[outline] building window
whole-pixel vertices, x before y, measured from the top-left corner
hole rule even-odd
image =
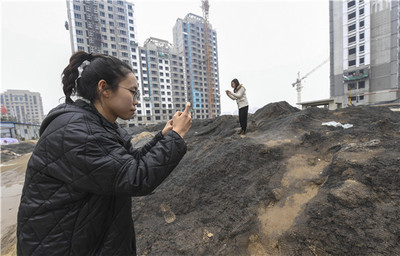
[[[351,12],[353,13],[348,14],[348,20],[350,20],[356,17],[356,12]]]
[[[348,90],[353,90],[357,89],[357,87],[355,83],[349,83],[348,86]]]
[[[359,25],[361,29],[362,28],[364,27],[364,20],[360,21]]]
[[[355,60],[350,60],[348,63],[349,66],[355,66],[356,62]]]
[[[108,14],[108,18],[113,19],[113,14]]]
[[[364,32],[362,33],[360,33],[360,40],[364,39],[365,36]]]
[[[349,44],[356,41],[356,36],[353,36],[348,38],[348,42]]]
[[[356,53],[356,48],[354,47],[355,48],[351,48],[348,50],[348,54],[351,55]]]
[[[349,2],[348,1],[347,8],[351,8],[351,7],[355,6],[356,2],[357,1],[353,0]]]
[[[76,34],[79,35],[83,35],[83,31],[81,30],[76,30]]]
[[[110,21],[109,24],[109,26],[114,26],[114,22]]]
[[[77,43],[84,43],[84,39],[80,38],[77,38]]]
[[[113,11],[113,8],[110,6],[108,6],[108,11]]]
[[[358,82],[358,89],[364,89],[365,87],[365,81],[362,81]]]
[[[364,64],[365,62],[365,60],[363,56],[361,59],[360,57],[360,64]]]
[[[362,44],[359,48],[360,53],[361,52],[365,52],[364,51],[365,46],[363,45]]]
[[[74,10],[79,11],[80,11],[80,6],[77,5],[73,5]]]
[[[348,26],[348,32],[350,32],[356,29],[356,25],[355,24],[351,24],[353,25]]]
[[[75,19],[81,19],[81,14],[75,13],[74,14]]]
[[[359,10],[359,14],[360,16],[364,14],[364,8],[363,8]]]

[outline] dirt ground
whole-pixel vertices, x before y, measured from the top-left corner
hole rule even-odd
[[[195,120],[191,129],[185,138],[188,144],[188,152],[175,170],[152,195],[133,199],[133,210],[139,255],[348,255],[400,255],[400,225],[398,221],[400,214],[400,157],[400,114],[383,107],[351,107],[334,111],[317,108],[312,108],[300,111],[283,101],[267,105],[249,117],[248,131],[245,136],[236,135],[239,128],[237,117],[225,116],[203,121]],[[350,128],[321,125],[331,121],[354,125]]]
[[[22,189],[24,182],[26,166],[31,154],[29,153],[1,164],[1,255],[16,255],[16,249],[15,245],[16,241],[16,227],[17,215]]]
[[[249,117],[247,135],[238,135],[239,126],[237,116],[223,116],[210,120],[194,120],[191,129],[185,138],[188,146],[188,152],[170,176],[149,196],[133,198],[133,217],[137,236],[138,255],[302,255],[306,256],[325,255],[400,255],[400,145],[400,113],[384,107],[353,107],[332,111],[316,108],[312,108],[301,111],[283,101],[267,105]],[[2,255],[15,255],[15,215],[23,182],[25,168],[29,154],[2,164],[2,235]],[[164,126],[158,125],[144,131],[135,131],[134,145],[140,147]],[[322,123],[331,121],[354,125],[350,128],[327,126]]]

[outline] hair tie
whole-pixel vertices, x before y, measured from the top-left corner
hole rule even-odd
[[[79,78],[81,78],[83,70],[86,69],[84,68],[90,64],[90,61],[86,60],[84,61],[83,61],[81,65],[78,68],[78,73],[79,73],[77,78],[75,80],[75,92],[77,89],[77,83]]]

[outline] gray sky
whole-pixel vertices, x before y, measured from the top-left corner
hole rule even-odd
[[[210,23],[217,33],[218,52],[220,76],[220,87],[222,92],[230,88],[230,81],[235,77],[246,87],[250,109],[262,107],[269,103],[283,100],[295,106],[298,92],[290,85],[296,80],[298,70],[303,76],[329,57],[329,0],[315,0],[311,1],[297,0],[286,1],[256,0],[236,1],[210,0]],[[62,101],[61,72],[68,63],[71,52],[69,33],[64,27],[67,16],[66,2],[61,0],[43,1],[1,0],[1,92],[10,89],[25,89],[41,93],[45,114]],[[183,18],[190,12],[202,16],[201,0],[138,0],[134,2],[136,11],[137,37],[141,46],[148,37],[155,37],[173,42],[172,30],[177,18]],[[329,62],[305,79],[301,101],[306,101],[329,98]],[[232,114],[237,108],[236,103],[221,93],[222,113]]]

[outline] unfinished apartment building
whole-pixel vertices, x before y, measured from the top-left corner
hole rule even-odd
[[[398,0],[358,0],[336,1],[331,0],[329,9],[330,13],[330,50],[331,96],[338,108],[353,105],[399,104],[400,95],[399,85],[400,75],[400,39],[399,18],[400,8]]]

